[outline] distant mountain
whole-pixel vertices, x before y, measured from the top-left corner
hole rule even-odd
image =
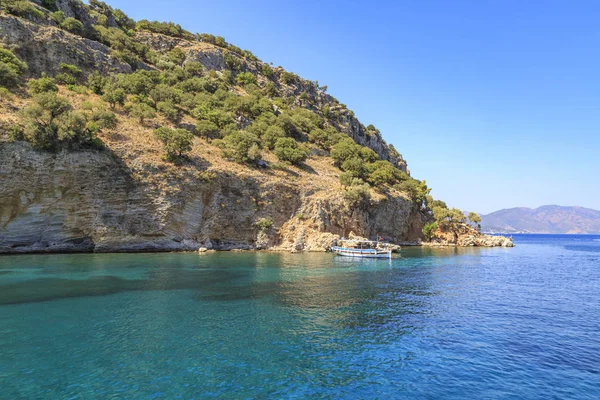
[[[547,205],[534,209],[521,207],[501,210],[487,215],[481,215],[482,221],[481,225],[484,232],[524,233],[578,234],[587,234],[600,233],[600,211],[581,207],[569,207],[553,205]]]

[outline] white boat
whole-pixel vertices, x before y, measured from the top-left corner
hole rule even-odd
[[[385,244],[374,241],[350,240],[346,240],[342,243],[348,244],[345,246],[333,246],[332,250],[336,255],[349,257],[364,258],[368,258],[391,259],[392,250],[388,248],[387,249]]]

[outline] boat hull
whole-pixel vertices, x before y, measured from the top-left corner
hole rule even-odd
[[[385,250],[363,249],[353,249],[347,248],[333,247],[332,250],[336,255],[347,257],[360,258],[368,258],[387,259],[391,258],[391,250]]]

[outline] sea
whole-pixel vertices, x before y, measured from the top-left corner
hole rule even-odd
[[[354,260],[325,253],[296,254],[261,252],[21,255],[0,257],[0,399],[483,399],[600,399],[600,235],[514,235],[515,248],[433,248],[407,247],[391,260]]]

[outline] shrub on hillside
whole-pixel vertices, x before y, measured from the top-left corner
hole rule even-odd
[[[88,76],[87,86],[93,93],[101,95],[104,93],[104,88],[107,82],[107,78],[101,75],[96,71]]]
[[[365,162],[359,157],[354,157],[346,159],[342,164],[340,168],[344,171],[350,173],[354,177],[362,179],[366,178],[367,172],[367,168]]]
[[[101,145],[95,134],[101,129],[92,121],[88,121],[84,114],[74,111],[70,103],[64,98],[58,96],[52,92],[35,95],[32,104],[23,110],[20,115],[21,122],[24,124],[23,137],[39,149],[53,150],[62,145],[66,145],[70,147],[78,147],[82,146],[97,147]]]
[[[202,63],[194,61],[189,61],[185,64],[184,68],[185,72],[190,76],[195,77],[199,77],[203,76],[204,72],[204,67]]]
[[[297,79],[297,75],[294,75],[296,74],[289,72],[285,71],[281,74],[281,78],[283,82],[289,85],[292,84],[296,83]]]
[[[218,137],[219,133],[219,129],[217,125],[211,121],[207,120],[199,120],[196,126],[196,131],[199,136],[203,137],[207,140],[213,138]]]
[[[426,224],[423,228],[422,230],[425,241],[431,241],[433,234],[438,228],[438,226],[437,222],[431,222],[433,223]]]
[[[274,72],[272,68],[268,65],[266,64],[262,64],[261,69],[262,74],[268,78],[272,78],[274,76]]]
[[[44,19],[44,13],[37,9],[31,2],[23,0],[3,0],[0,4],[8,13],[21,17],[28,18]]]
[[[285,137],[285,133],[283,129],[277,126],[269,126],[266,130],[261,136],[264,146],[270,150],[273,150],[278,140]]]
[[[167,53],[167,58],[172,62],[177,65],[181,66],[185,60],[186,59],[186,55],[184,51],[180,48],[174,48]]]
[[[296,165],[306,160],[308,156],[307,151],[303,148],[299,146],[295,139],[285,137],[287,138],[281,138],[276,141],[274,149],[274,152],[280,161],[289,162]]]
[[[407,179],[409,177],[407,175],[398,169],[392,164],[388,161],[383,160],[379,160],[375,162],[368,165],[369,174],[368,174],[367,181],[371,184],[376,186],[380,186],[386,184],[392,185],[403,179]]]
[[[348,187],[344,192],[343,196],[346,201],[351,208],[364,208],[368,207],[371,197],[370,188],[368,184],[362,184]]]
[[[187,153],[192,150],[193,135],[185,129],[171,129],[166,127],[162,127],[155,130],[154,133],[155,138],[162,142],[165,152],[165,159],[172,162],[175,162],[185,158]]]
[[[171,22],[163,22],[155,21],[141,20],[137,22],[136,29],[139,30],[144,30],[169,36],[184,38],[189,40],[193,40],[195,36],[190,32],[185,30],[178,24]]]
[[[67,17],[59,24],[60,28],[64,29],[74,34],[78,35],[82,35],[84,28],[82,22],[76,19],[71,17]]]
[[[425,181],[420,181],[410,178],[399,183],[396,187],[397,190],[407,193],[410,199],[421,207],[426,201],[427,196],[431,190],[427,186]]]
[[[257,82],[256,78],[252,73],[248,72],[243,72],[239,74],[238,74],[236,78],[236,82],[239,84],[243,85],[256,84]]]
[[[271,229],[273,225],[273,221],[271,217],[267,217],[269,218],[262,218],[255,223],[255,224],[259,231],[264,232],[265,232]]]
[[[331,147],[330,136],[327,132],[322,129],[316,128],[309,133],[308,138],[310,142],[315,144],[318,147],[324,150],[329,151]]]
[[[240,58],[236,56],[229,52],[227,52],[224,56],[224,61],[228,68],[235,71],[240,70],[241,66],[242,63]]]
[[[14,55],[14,53],[6,49],[0,48],[0,86],[5,86],[9,87],[17,85],[21,76],[28,68],[27,64]]]
[[[156,109],[171,122],[176,123],[181,119],[180,111],[174,103],[170,101],[162,101],[157,104]]]
[[[105,85],[103,90],[104,94],[102,95],[102,99],[108,103],[113,111],[114,111],[117,105],[124,106],[125,102],[127,96],[124,90],[113,83],[108,83],[110,84]]]
[[[71,64],[60,63],[60,68],[62,72],[56,76],[56,80],[61,83],[69,85],[76,85],[78,78],[83,71],[76,66]]]
[[[96,123],[99,128],[104,129],[104,128],[108,129],[112,129],[116,128],[118,122],[116,115],[112,112],[108,110],[102,109],[97,109],[92,112],[90,119]]]
[[[43,93],[54,92],[58,92],[58,88],[53,78],[48,77],[44,74],[42,74],[42,77],[37,79],[32,79],[28,81],[28,85],[29,91],[31,95],[35,95]]]
[[[226,136],[221,140],[214,142],[223,150],[224,156],[232,159],[237,162],[244,163],[254,163],[260,160],[260,154],[256,153],[256,148],[260,149],[260,143],[259,139],[256,135],[246,132],[242,132],[236,131]]]
[[[145,120],[153,118],[157,115],[152,107],[145,103],[141,103],[137,102],[138,103],[128,103],[125,107],[131,117],[137,118],[140,124],[144,124]]]
[[[63,11],[55,11],[57,12],[52,12],[49,16],[50,19],[58,25],[60,26],[60,25],[66,18],[66,16]]]
[[[348,159],[358,157],[360,156],[360,146],[355,143],[352,139],[348,137],[344,137],[332,148],[331,152],[331,156],[334,160],[337,165],[341,166],[342,163]]]

